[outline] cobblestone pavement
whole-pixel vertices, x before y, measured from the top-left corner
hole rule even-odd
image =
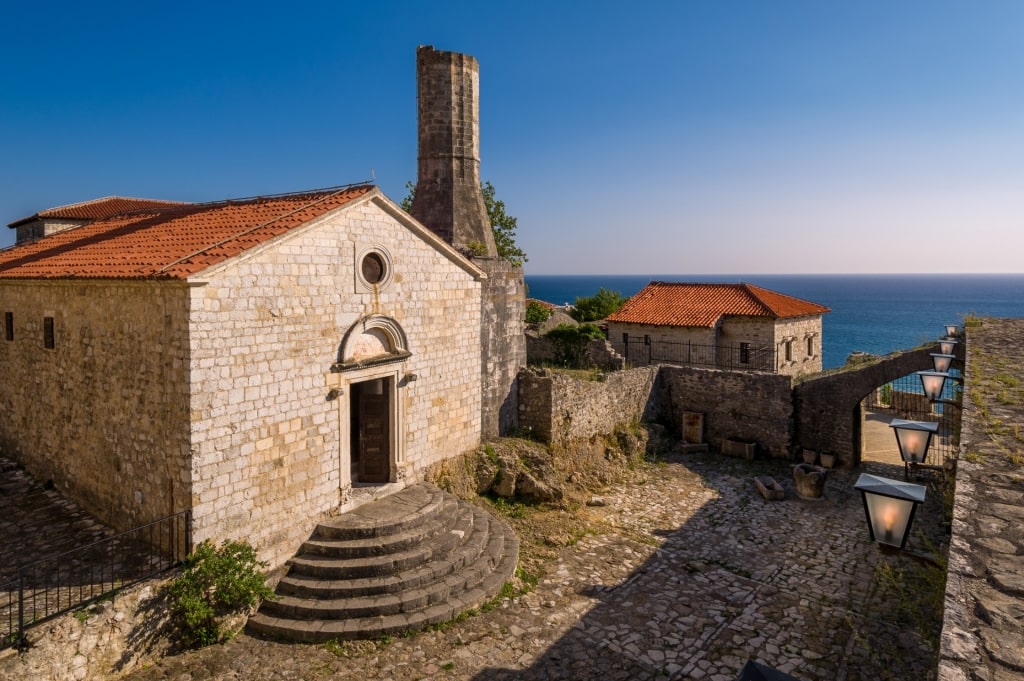
[[[804,680],[930,678],[933,674],[941,614],[923,608],[915,596],[938,586],[940,604],[942,580],[908,559],[883,556],[869,541],[862,504],[853,486],[860,472],[831,472],[824,501],[796,500],[788,463],[774,461],[748,462],[705,455],[681,455],[648,469],[644,481],[616,486],[601,495],[607,506],[583,509],[593,516],[595,530],[560,550],[534,591],[434,631],[376,642],[313,646],[276,643],[242,635],[227,644],[168,658],[128,676],[137,681],[198,681],[202,679],[527,679],[734,679],[747,659],[752,657]],[[919,548],[942,539],[941,495],[932,489],[916,524],[914,541]],[[752,476],[771,474],[787,488],[787,500],[768,502],[755,493]],[[902,476],[902,466],[868,461],[862,470],[894,478]],[[886,583],[911,585],[907,590],[882,587]]]

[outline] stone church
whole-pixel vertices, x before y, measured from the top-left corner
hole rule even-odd
[[[112,199],[52,209],[12,224],[25,238],[0,254],[0,311],[4,316],[4,337],[0,341],[0,454],[13,459],[111,525],[123,530],[189,508],[193,514],[193,540],[247,538],[275,568],[291,556],[321,515],[351,508],[422,479],[427,466],[470,449],[516,425],[516,372],[525,362],[522,271],[497,257],[479,185],[478,63],[472,57],[420,47],[418,51],[419,167],[412,217],[374,186],[360,185],[200,204]]]

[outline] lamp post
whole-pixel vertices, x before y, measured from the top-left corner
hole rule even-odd
[[[918,374],[922,382],[922,386],[925,394],[930,401],[935,402],[941,401],[946,379],[949,378],[949,374],[944,372],[932,371],[919,371]]]
[[[948,373],[955,356],[951,354],[930,353],[931,358],[932,356],[934,371],[937,373]]]
[[[905,467],[904,474],[905,480],[908,479],[908,469],[915,469],[919,467],[940,470],[941,466],[928,466],[924,465],[932,438],[938,431],[939,423],[893,419],[889,424],[895,433],[901,457]]]
[[[947,338],[955,338],[957,334],[958,330],[958,326],[954,324],[955,325],[945,325],[945,331]]]
[[[950,339],[943,339],[939,341],[940,352],[943,354],[954,354],[956,346],[958,343],[958,341]]]
[[[883,548],[902,550],[906,544],[918,504],[924,502],[926,490],[925,486],[883,478],[865,473],[860,476],[855,487],[862,495],[871,538]]]

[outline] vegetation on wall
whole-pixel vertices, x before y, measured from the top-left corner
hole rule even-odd
[[[601,287],[595,295],[587,297],[577,297],[573,308],[569,313],[572,318],[581,323],[597,321],[605,318],[619,309],[627,300],[617,291],[612,291]]]
[[[521,267],[528,259],[527,254],[516,243],[517,218],[507,213],[504,202],[496,198],[496,190],[488,180],[482,183],[481,188],[497,251],[498,256],[517,267]],[[407,212],[411,212],[413,200],[415,195],[415,183],[410,181],[405,184],[408,192],[399,204]],[[470,244],[471,250],[477,250],[472,248],[476,243]]]
[[[562,324],[548,332],[545,337],[552,341],[555,348],[555,362],[561,366],[576,369],[585,368],[587,346],[591,340],[604,338],[603,332],[594,324],[584,323],[577,326]]]

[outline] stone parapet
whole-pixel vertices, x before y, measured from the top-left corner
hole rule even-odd
[[[958,461],[938,676],[939,681],[996,680],[1021,678],[1024,667],[1024,569],[1024,433],[1019,425],[1024,423],[1024,369],[1018,360],[1024,336],[1024,319],[981,319],[966,328],[966,367],[960,457]]]

